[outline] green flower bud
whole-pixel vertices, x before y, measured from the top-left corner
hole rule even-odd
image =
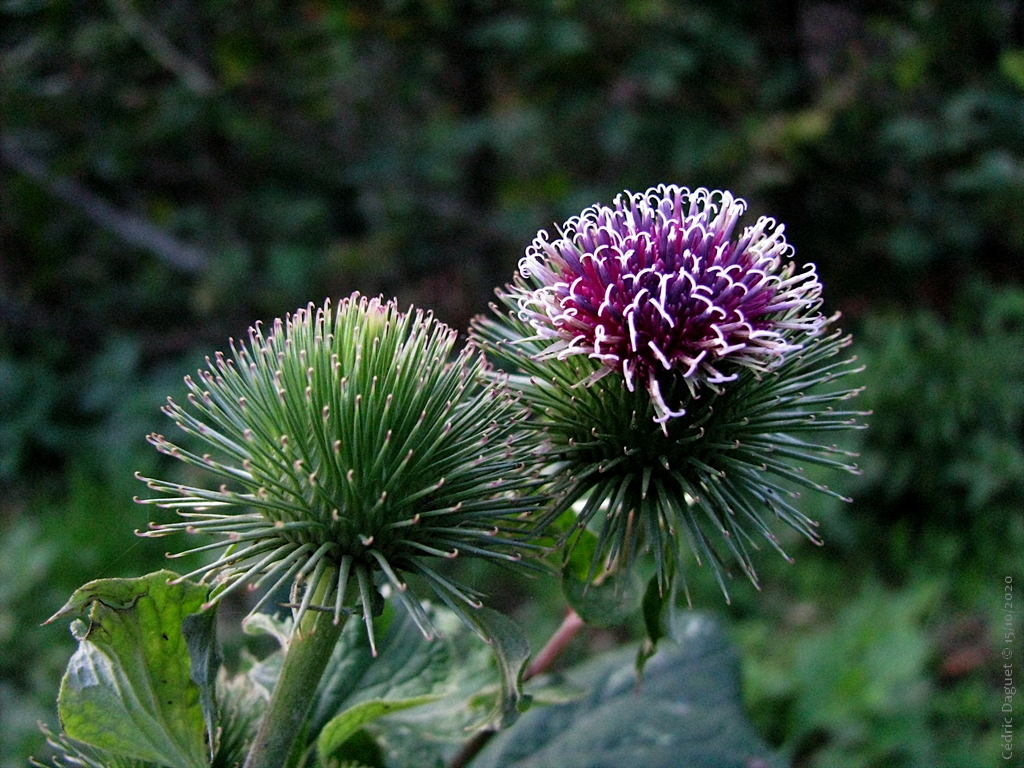
[[[188,377],[188,407],[170,401],[164,410],[181,429],[211,447],[209,455],[191,452],[154,433],[148,439],[159,451],[218,476],[224,484],[214,489],[140,477],[162,497],[140,501],[177,510],[184,522],[152,525],[142,536],[156,537],[179,532],[213,534],[221,540],[171,556],[219,550],[218,558],[181,578],[201,578],[217,584],[211,603],[244,586],[269,589],[252,611],[258,611],[277,588],[291,582],[296,625],[308,609],[333,611],[335,623],[359,606],[373,642],[371,617],[385,583],[403,600],[426,636],[432,635],[429,621],[402,574],[421,576],[447,605],[465,617],[465,606],[480,606],[477,593],[446,578],[431,561],[465,556],[519,563],[538,505],[531,436],[518,429],[524,412],[498,377],[484,377],[484,361],[472,343],[452,358],[456,333],[427,313],[401,313],[394,303],[352,295],[336,307],[302,308],[266,332],[258,325],[250,330],[248,345],[231,342],[231,356],[218,353],[196,379]],[[313,586],[330,577],[332,587],[317,604],[312,604]]]

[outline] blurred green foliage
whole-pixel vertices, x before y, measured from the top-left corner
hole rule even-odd
[[[1024,487],[1024,294],[1020,288],[974,283],[964,289],[945,322],[929,310],[919,309],[899,315],[887,311],[868,318],[860,338],[872,385],[863,398],[874,411],[873,425],[863,461],[867,473],[857,495],[875,502],[866,506],[866,527],[879,526],[890,531],[886,547],[880,553],[895,574],[903,575],[923,558],[968,574],[976,564],[985,570],[1010,573],[1021,564],[1020,554],[1024,549],[1024,524],[1020,515]]]
[[[818,264],[830,308],[842,310],[865,364],[864,405],[875,410],[862,447],[864,476],[849,484],[855,505],[810,509],[823,522],[824,551],[792,541],[796,567],[762,557],[763,595],[738,586],[727,614],[742,652],[750,711],[771,744],[785,748],[798,766],[994,764],[996,755],[995,596],[1005,574],[1024,579],[1024,356],[1024,4],[1017,0],[760,3],[665,0],[379,0],[375,2],[228,3],[221,0],[5,0],[0,6],[0,485],[0,766],[20,765],[42,742],[34,722],[52,719],[57,680],[73,645],[63,630],[38,626],[83,580],[151,571],[161,558],[130,534],[144,523],[130,475],[157,462],[142,437],[165,428],[157,406],[202,359],[252,324],[330,296],[380,292],[431,309],[458,328],[484,309],[494,286],[506,282],[534,233],[626,188],[639,190],[660,182],[729,188],[785,223],[799,259]],[[551,595],[495,580],[493,594],[517,597],[527,618]],[[715,588],[693,593],[702,608],[721,606]]]

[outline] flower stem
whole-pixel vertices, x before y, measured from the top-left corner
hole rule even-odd
[[[584,621],[571,607],[562,623],[524,672],[523,677],[524,682],[548,671],[578,632],[584,625]]]
[[[562,623],[524,672],[522,678],[523,682],[547,672],[553,665],[585,623],[571,607]],[[466,768],[495,735],[496,731],[488,730],[477,733],[456,755],[449,768]]]
[[[286,765],[298,734],[302,731],[313,702],[313,696],[344,626],[345,617],[336,625],[331,612],[309,610],[292,635],[279,678],[275,686],[269,705],[243,768],[279,768]],[[331,571],[327,571],[316,586],[312,603],[319,604],[330,587]]]

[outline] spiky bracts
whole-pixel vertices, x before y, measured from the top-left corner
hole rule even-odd
[[[591,573],[628,567],[643,553],[651,550],[659,584],[667,589],[682,572],[683,552],[691,550],[699,563],[707,559],[725,592],[722,568],[730,558],[757,584],[751,553],[763,539],[781,552],[770,519],[779,518],[818,544],[817,525],[798,510],[794,502],[803,488],[839,496],[804,474],[803,464],[816,464],[855,473],[849,453],[819,441],[828,433],[857,427],[861,412],[846,410],[844,402],[860,391],[835,382],[858,369],[843,355],[850,338],[826,330],[829,320],[819,315],[820,286],[811,267],[799,272],[782,259],[791,255],[778,227],[768,236],[766,218],[731,239],[742,204],[728,193],[661,187],[617,201],[614,209],[595,206],[564,225],[564,237],[551,244],[542,232],[528,252],[514,285],[497,293],[505,306],[495,319],[477,319],[471,333],[489,357],[515,373],[508,380],[532,409],[531,426],[545,433],[549,490],[556,500],[542,520],[547,523],[575,507],[575,531],[589,525],[599,536]]]
[[[352,295],[336,307],[302,308],[266,332],[258,325],[250,330],[248,345],[231,342],[231,356],[218,353],[195,378],[187,377],[189,407],[170,401],[163,411],[184,431],[216,451],[213,455],[189,451],[154,433],[148,440],[162,452],[220,477],[226,483],[215,489],[144,478],[150,488],[166,496],[141,502],[176,509],[184,522],[154,525],[141,535],[153,537],[179,532],[217,534],[222,540],[172,556],[219,549],[216,560],[181,578],[198,577],[216,582],[213,602],[244,585],[269,590],[252,612],[259,610],[278,587],[292,582],[296,626],[308,609],[333,611],[335,622],[359,605],[372,640],[372,615],[380,583],[390,583],[428,637],[432,631],[422,607],[408,589],[403,572],[419,574],[457,612],[479,605],[475,593],[448,580],[428,561],[460,555],[518,562],[529,516],[540,503],[529,461],[533,442],[517,428],[523,412],[497,378],[483,384],[483,360],[471,344],[450,360],[456,333],[427,313],[401,313],[394,303]],[[332,587],[312,606],[313,587],[327,577]]]

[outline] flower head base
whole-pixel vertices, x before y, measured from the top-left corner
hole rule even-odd
[[[547,475],[553,502],[541,522],[550,522],[572,508],[577,515],[567,537],[591,527],[598,536],[590,573],[629,567],[643,552],[652,551],[659,586],[669,588],[682,573],[682,553],[689,549],[700,563],[707,559],[725,592],[723,548],[756,585],[752,554],[761,538],[780,549],[767,516],[777,517],[819,544],[815,524],[792,505],[802,488],[843,497],[803,474],[804,463],[856,472],[843,449],[817,442],[820,435],[859,427],[860,412],[844,410],[841,404],[859,392],[834,383],[855,370],[852,359],[837,358],[851,341],[828,329],[813,266],[797,271],[780,227],[765,217],[732,239],[744,203],[728,193],[661,186],[641,195],[620,196],[612,209],[596,205],[565,224],[562,237],[551,243],[543,231],[528,250],[513,286],[497,293],[507,309],[496,319],[476,319],[471,334],[488,356],[513,372],[508,381],[533,411],[529,424],[546,436]]]
[[[170,401],[164,410],[181,429],[216,450],[217,457],[188,451],[155,434],[148,439],[160,451],[222,478],[225,483],[216,490],[145,478],[150,488],[169,496],[141,502],[177,509],[184,522],[150,526],[144,537],[180,532],[218,534],[224,539],[183,553],[223,549],[218,559],[186,576],[215,580],[214,602],[243,585],[271,588],[253,610],[258,611],[277,587],[292,582],[296,626],[308,609],[332,610],[336,623],[358,603],[373,641],[371,620],[380,584],[388,582],[429,637],[432,629],[401,573],[417,573],[457,612],[479,604],[471,591],[450,581],[429,564],[432,559],[462,555],[516,562],[524,545],[526,520],[540,502],[529,466],[532,443],[515,429],[523,412],[499,382],[482,383],[483,360],[471,345],[449,361],[456,334],[427,313],[400,313],[394,303],[354,295],[336,306],[300,309],[266,333],[258,326],[250,330],[248,345],[231,343],[231,357],[218,353],[196,380],[187,377],[190,409]],[[312,605],[315,585],[331,584]]]
[[[796,351],[792,331],[816,334],[826,322],[818,312],[821,288],[812,265],[800,273],[789,259],[792,251],[783,235],[783,226],[764,216],[733,240],[733,232],[746,204],[729,193],[661,186],[640,194],[618,195],[612,208],[596,205],[566,222],[560,238],[552,241],[541,231],[520,263],[521,280],[512,288],[523,316],[541,338],[553,341],[542,354],[560,359],[583,354],[600,363],[591,380],[615,372],[621,373],[628,389],[646,388],[656,408],[655,418],[660,424],[685,414],[680,404],[667,401],[663,391],[666,380],[679,376],[694,396],[703,384],[712,389],[737,378],[741,369],[765,372],[780,364],[788,352]]]

